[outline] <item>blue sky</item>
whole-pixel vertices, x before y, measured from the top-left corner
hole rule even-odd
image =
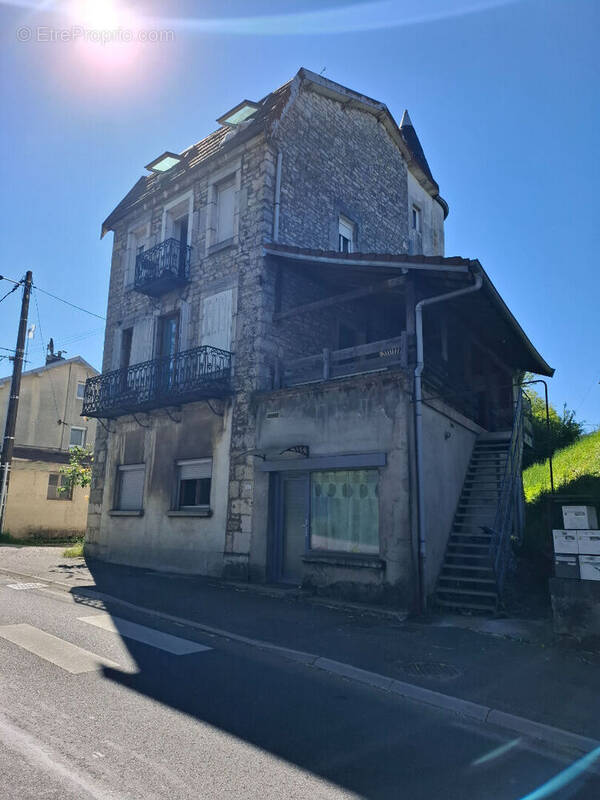
[[[598,220],[600,73],[596,48],[600,19],[598,0],[488,0],[435,0],[350,3],[346,0],[277,3],[254,0],[187,2],[113,1],[116,24],[173,31],[172,42],[104,45],[88,41],[42,41],[48,28],[72,30],[75,23],[93,31],[107,20],[100,0],[90,0],[82,21],[54,2],[0,2],[2,126],[2,273],[18,278],[30,267],[37,285],[101,315],[105,313],[113,234],[99,240],[100,223],[144,171],[143,166],[165,149],[179,151],[216,129],[215,118],[244,98],[259,99],[304,66],[385,102],[398,120],[407,106],[450,212],[446,225],[446,254],[478,257],[532,340],[556,371],[549,390],[557,408],[565,402],[591,426],[600,425],[597,254],[600,250]],[[29,367],[40,365],[49,336],[71,356],[78,353],[98,367],[102,359],[102,322],[39,293],[30,318],[38,327],[29,347]],[[0,304],[0,347],[14,347],[19,300],[16,293]],[[0,376],[10,372],[10,362],[0,359]],[[80,15],[87,0],[77,0]],[[0,281],[0,295],[10,286]]]

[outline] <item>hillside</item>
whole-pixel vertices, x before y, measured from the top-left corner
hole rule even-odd
[[[568,495],[596,495],[600,498],[600,430],[583,437],[578,441],[554,454],[553,461],[554,482],[556,491]],[[544,492],[549,492],[550,488],[548,461],[532,465],[522,473],[526,500],[529,505],[536,502]]]

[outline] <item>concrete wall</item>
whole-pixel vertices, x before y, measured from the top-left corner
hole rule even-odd
[[[97,452],[97,456],[105,466],[105,481],[101,507],[93,510],[101,519],[99,530],[89,530],[86,539],[86,553],[113,562],[182,572],[220,575],[223,569],[228,496],[231,408],[227,407],[224,418],[214,415],[203,403],[185,405],[177,415],[182,421],[175,424],[164,412],[151,415],[148,428],[142,428],[129,417],[110,424],[114,429],[105,450]],[[169,512],[173,507],[177,460],[212,457],[211,516],[170,516]],[[120,463],[146,463],[143,516],[111,516],[115,496],[117,467]]]
[[[408,198],[407,204],[410,252],[418,254],[444,256],[444,214],[441,205],[431,197],[409,171],[407,176]],[[421,211],[422,229],[420,237],[415,237],[412,227],[412,209],[414,203]]]
[[[71,537],[85,534],[88,500],[88,488],[74,487],[72,500],[47,500],[49,473],[58,473],[65,464],[14,459],[6,508],[5,529],[11,536],[26,539],[32,537],[49,538],[47,539]]]
[[[316,588],[369,600],[391,602],[406,607],[412,604],[415,574],[410,518],[409,436],[409,402],[406,376],[400,372],[383,376],[368,376],[275,392],[257,399],[257,445],[260,450],[277,453],[294,444],[308,444],[311,456],[370,452],[377,451],[387,453],[387,466],[380,468],[379,488],[380,556],[384,563],[384,570],[366,562],[356,566],[320,563],[305,563],[305,583]],[[251,568],[257,577],[264,576],[267,534],[267,476],[263,474],[262,480],[255,483],[255,515],[251,556]]]
[[[586,580],[573,580],[562,578],[551,578],[549,584],[553,613],[554,629],[557,634],[572,637],[590,649],[597,649],[600,644],[600,581]]]
[[[476,438],[481,429],[458,413],[441,403],[435,403],[436,407],[424,403],[423,410],[423,474],[425,489],[425,505],[427,548],[426,579],[428,593],[433,592],[439,574],[458,501],[461,493],[467,468]]]
[[[87,428],[87,442],[93,446],[96,430],[96,420],[81,418],[82,400],[77,399],[77,383],[97,374],[96,371],[76,361],[67,360],[50,365],[44,369],[26,372],[22,376],[15,440],[16,445],[68,450],[71,426]],[[4,430],[6,412],[10,390],[10,381],[0,382],[0,413],[1,429]],[[59,419],[67,424],[58,424]]]

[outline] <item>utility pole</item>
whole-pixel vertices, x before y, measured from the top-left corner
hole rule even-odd
[[[3,443],[0,460],[0,534],[3,530],[6,504],[14,446],[16,423],[26,338],[29,304],[32,285],[32,271],[27,271],[24,281],[20,320],[13,366],[13,370]]]

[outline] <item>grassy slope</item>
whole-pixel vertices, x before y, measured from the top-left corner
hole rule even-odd
[[[553,457],[553,469],[556,494],[558,498],[562,495],[570,500],[580,497],[586,500],[595,499],[597,505],[600,505],[600,430],[584,437],[575,443],[555,453]],[[560,505],[555,503],[552,512],[553,522],[549,525],[548,508],[548,501],[550,494],[549,467],[547,461],[530,467],[522,473],[526,500],[526,527],[523,551],[533,556],[543,555],[547,559],[551,558],[553,549],[551,531],[551,527],[562,528]]]
[[[600,430],[584,437],[573,444],[555,453],[553,459],[554,482],[556,490],[568,494],[587,494],[585,487],[588,483],[592,487],[600,477]],[[527,503],[535,502],[541,494],[550,490],[548,461],[533,465],[523,472],[524,487]]]

